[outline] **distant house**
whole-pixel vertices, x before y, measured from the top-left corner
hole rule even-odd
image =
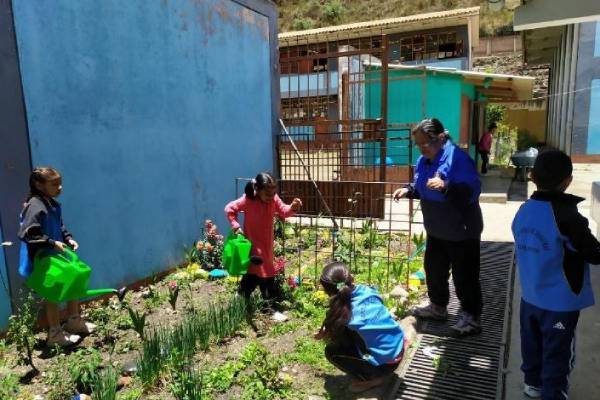
[[[360,50],[370,50],[381,49],[386,46],[385,57],[389,64],[422,65],[469,70],[472,65],[472,49],[479,43],[479,7],[467,8],[320,28],[279,34],[280,57],[279,61],[280,69],[281,108],[284,119],[314,117],[323,117],[329,120],[341,119],[340,99],[342,95],[342,74],[349,52],[355,51],[355,54],[368,54]],[[372,52],[374,58],[384,58],[381,53]],[[293,131],[307,133],[306,129],[297,128]],[[384,34],[387,38],[387,43],[381,42]]]
[[[570,154],[575,161],[586,162],[600,162],[600,3],[596,0],[576,0],[568,2],[561,0],[547,0],[543,1],[524,1],[514,12],[514,30],[522,32],[524,57],[529,65],[546,64],[550,65],[550,74],[546,128],[546,137],[547,143]]]
[[[348,199],[356,193],[363,194],[353,215],[383,218],[385,195],[394,185],[410,179],[411,169],[419,155],[410,138],[411,128],[425,117],[439,117],[446,126],[453,140],[473,156],[484,121],[483,107],[489,102],[517,102],[531,98],[533,78],[475,72],[470,71],[472,47],[477,46],[479,25],[479,7],[344,25],[280,34],[280,85],[282,118],[313,178],[318,180],[336,215],[345,215]],[[278,144],[280,172],[286,186],[284,192],[311,194],[313,189],[287,137],[282,135]],[[316,214],[321,212],[319,200],[304,208]]]

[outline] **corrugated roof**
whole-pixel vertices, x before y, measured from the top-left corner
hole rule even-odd
[[[421,23],[427,21],[436,20],[440,20],[459,17],[466,17],[479,16],[480,7],[471,7],[452,10],[413,15],[401,17],[362,22],[333,26],[319,28],[300,31],[293,31],[281,33],[278,36],[280,40],[316,35],[321,35],[345,31],[362,30],[366,30],[374,28],[387,28],[407,24]]]
[[[409,70],[418,70],[422,71],[425,69],[432,72],[459,75],[468,80],[476,86],[478,90],[492,101],[522,101],[531,100],[533,93],[534,77],[491,73],[459,70],[454,68],[445,68],[426,66],[420,66],[397,64],[388,64],[388,69]],[[363,62],[363,64],[377,67],[381,67],[381,62]]]

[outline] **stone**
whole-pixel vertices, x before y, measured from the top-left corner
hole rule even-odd
[[[119,389],[125,387],[129,386],[131,383],[133,378],[129,376],[122,376],[120,377],[119,377],[117,385]]]
[[[409,293],[400,285],[396,285],[389,294],[391,298],[405,298],[409,296]]]
[[[121,371],[122,370],[123,375],[127,376],[131,376],[137,372],[137,362],[135,361],[128,361],[123,364]]]

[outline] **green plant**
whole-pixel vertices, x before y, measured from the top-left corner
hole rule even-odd
[[[495,143],[494,159],[493,157],[494,164],[501,165],[508,165],[510,161],[510,156],[517,150],[517,129],[509,125],[499,122],[497,125],[497,131]]]
[[[311,338],[305,337],[300,337],[296,339],[293,351],[285,355],[284,358],[287,361],[295,361],[325,371],[331,371],[334,369],[324,356],[325,346],[325,341],[317,341]]]
[[[102,362],[102,358],[100,352],[93,348],[84,348],[67,355],[61,353],[55,358],[54,362],[46,371],[43,382],[51,388],[47,396],[47,400],[62,400],[70,398],[75,392],[88,393],[92,390],[92,386]]]
[[[38,370],[33,362],[33,349],[35,342],[35,328],[37,320],[37,311],[34,307],[33,295],[29,293],[15,315],[10,315],[7,336],[9,342],[14,343],[18,353],[18,363],[22,365],[27,365],[31,367],[33,371],[37,374]]]
[[[139,377],[144,388],[148,388],[152,387],[160,375],[164,367],[164,351],[165,345],[162,344],[168,342],[167,332],[161,328],[154,328],[146,337],[142,346],[142,352],[137,364],[137,376]]]
[[[257,345],[255,349],[256,353],[252,364],[253,368],[251,372],[247,375],[242,377],[241,380],[243,387],[242,399],[247,400],[268,400],[285,397],[291,387],[291,381],[280,377],[280,360],[270,355],[267,349],[261,345]]]
[[[210,392],[214,391],[222,393],[226,392],[233,385],[238,374],[248,366],[240,361],[228,361],[222,365],[213,369],[205,375],[205,389]]]
[[[294,30],[305,30],[313,28],[314,24],[313,20],[309,18],[295,18],[292,24]]]
[[[0,375],[0,399],[7,400],[14,400],[19,392],[19,380],[18,376],[12,373],[9,373],[5,375]]]
[[[327,0],[323,6],[323,14],[326,20],[332,23],[337,22],[341,18],[344,11],[344,7],[342,3],[338,0]]]
[[[203,239],[198,241],[195,246],[198,261],[203,268],[208,269],[220,268],[221,256],[223,251],[224,243],[223,236],[219,234],[217,227],[211,220],[206,220],[204,226],[204,235]]]
[[[114,368],[109,367],[98,372],[94,377],[92,381],[92,395],[94,400],[115,400],[116,398],[118,379],[118,374]]]
[[[178,400],[201,400],[203,391],[203,375],[198,371],[189,365],[179,370],[175,370],[171,371],[171,383],[169,387],[174,397]]]
[[[146,323],[146,316],[145,312],[139,312],[135,310],[129,305],[127,308],[130,318],[132,324],[134,329],[143,340],[145,336],[144,335],[144,331]]]
[[[506,106],[494,104],[488,104],[485,109],[486,128],[493,123],[501,123],[505,121],[506,113]]]

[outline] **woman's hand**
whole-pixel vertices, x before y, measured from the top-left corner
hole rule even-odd
[[[69,239],[68,241],[68,245],[75,251],[79,248],[79,244],[73,239]]]
[[[59,251],[62,252],[64,252],[65,248],[67,245],[64,243],[59,241],[55,241],[54,244],[54,248]]]
[[[243,235],[243,231],[241,227],[236,227],[238,228],[233,229],[234,234],[239,235]]]
[[[446,182],[438,176],[437,175],[434,177],[429,179],[426,184],[426,187],[431,190],[443,191],[446,187]]]
[[[291,204],[291,209],[296,212],[297,211],[303,206],[302,201],[298,198],[294,198],[294,199]]]
[[[398,201],[402,198],[406,197],[409,191],[407,188],[402,188],[398,189],[394,192],[392,197],[394,201]]]

